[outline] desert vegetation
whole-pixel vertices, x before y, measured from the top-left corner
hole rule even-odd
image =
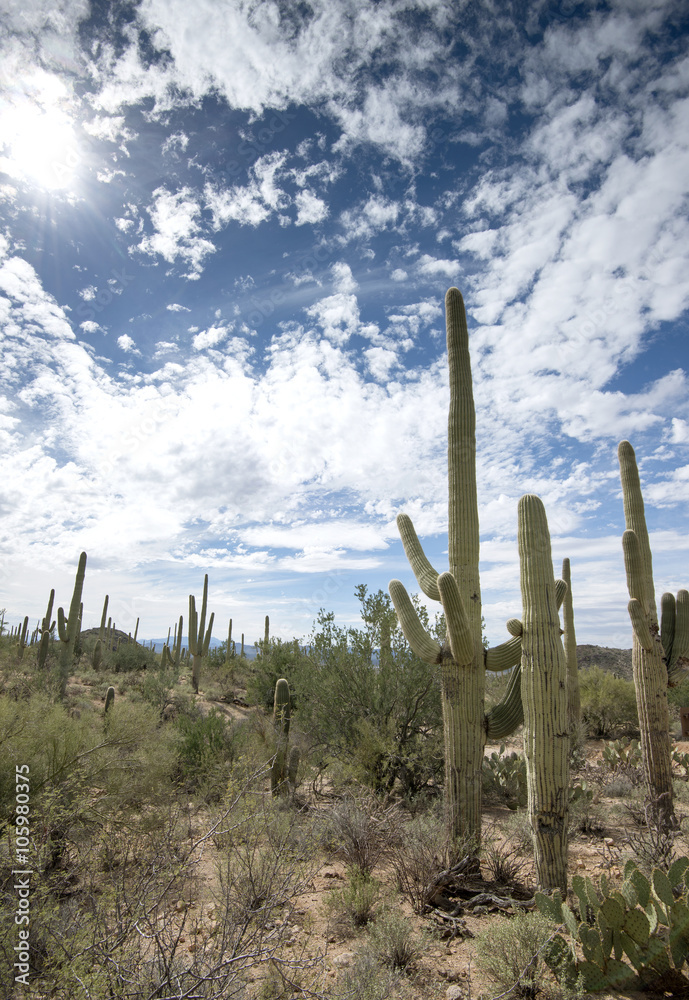
[[[7,996],[148,998],[407,997],[573,997],[637,989],[671,996],[689,990],[689,862],[683,830],[689,770],[687,747],[670,743],[689,659],[689,594],[663,595],[658,622],[650,550],[635,455],[627,441],[618,450],[627,529],[623,541],[633,639],[632,681],[597,666],[578,671],[570,560],[555,580],[545,508],[537,496],[522,496],[517,511],[522,614],[505,624],[509,638],[491,650],[482,637],[473,401],[466,321],[461,294],[452,288],[446,300],[451,399],[448,425],[449,570],[440,574],[429,564],[409,517],[397,518],[404,547],[422,592],[442,607],[431,622],[426,606],[399,581],[390,582],[390,595],[357,587],[363,628],[343,628],[322,608],[305,643],[271,639],[269,617],[254,662],[236,650],[230,621],[226,643],[213,650],[208,575],[199,612],[189,596],[189,649],[183,647],[183,616],[159,655],[106,622],[107,596],[99,630],[81,630],[86,552],[79,559],[68,615],[49,598],[46,614],[30,635],[28,617],[8,634],[0,623],[0,770],[3,841],[2,986]]]

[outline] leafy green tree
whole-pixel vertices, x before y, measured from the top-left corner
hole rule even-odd
[[[354,590],[360,602],[363,628],[345,628],[336,624],[334,613],[320,609],[309,642],[309,654],[301,660],[294,685],[299,707],[297,718],[313,745],[325,754],[348,763],[355,774],[376,789],[390,791],[398,781],[404,794],[412,796],[437,778],[442,768],[442,720],[436,670],[413,654],[403,636],[389,596],[383,590],[370,594],[363,583]],[[417,602],[417,611],[427,620],[427,610]]]

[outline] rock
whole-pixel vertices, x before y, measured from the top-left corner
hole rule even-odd
[[[451,985],[446,989],[446,994],[447,1000],[461,1000],[464,996],[464,992],[463,988],[457,985]]]
[[[351,966],[354,956],[352,952],[342,952],[341,954],[333,958],[333,964],[338,968],[345,968]]]

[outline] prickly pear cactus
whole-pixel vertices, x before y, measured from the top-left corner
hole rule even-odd
[[[683,856],[673,863],[668,873],[656,868],[648,878],[632,860],[626,863],[621,890],[612,889],[604,875],[597,891],[590,879],[575,874],[572,884],[578,905],[572,910],[557,890],[551,897],[536,893],[537,908],[562,926],[569,936],[569,941],[560,933],[555,934],[544,957],[559,979],[571,989],[580,983],[587,992],[608,990],[652,990],[671,995],[678,995],[689,989],[688,963],[689,957],[689,894],[687,886],[689,858]]]

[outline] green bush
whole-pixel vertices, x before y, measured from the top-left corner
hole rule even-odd
[[[476,936],[476,950],[480,967],[493,978],[505,995],[530,1000],[540,994],[551,995],[559,991],[543,958],[543,947],[554,934],[552,921],[539,912],[527,913],[520,911],[508,920],[501,918]]]
[[[613,738],[619,736],[638,736],[638,717],[634,684],[596,666],[593,666],[579,672],[579,684],[581,703],[581,714],[592,738]]]
[[[122,643],[116,650],[104,652],[103,661],[106,668],[118,672],[128,672],[156,668],[156,655],[153,649],[134,643]]]

